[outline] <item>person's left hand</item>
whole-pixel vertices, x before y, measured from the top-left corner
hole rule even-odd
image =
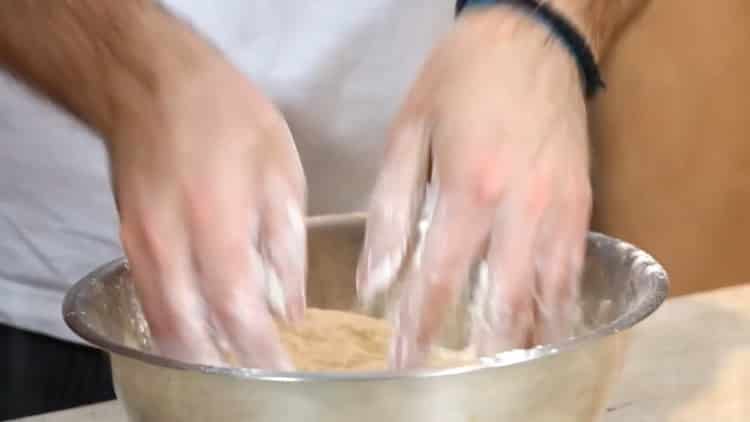
[[[387,148],[384,167],[376,187],[369,215],[365,246],[358,270],[357,288],[365,303],[390,286],[403,266],[417,270],[406,271],[405,288],[396,317],[396,336],[390,360],[396,368],[420,365],[438,332],[445,312],[467,280],[470,268],[480,256],[488,259],[489,283],[480,302],[481,315],[473,320],[472,341],[482,355],[554,340],[567,335],[566,323],[574,313],[578,293],[577,282],[582,266],[591,205],[585,101],[579,73],[572,55],[542,25],[512,8],[494,8],[465,14],[431,55],[395,123]],[[428,172],[437,195],[433,216],[418,262],[405,263],[423,201]]]

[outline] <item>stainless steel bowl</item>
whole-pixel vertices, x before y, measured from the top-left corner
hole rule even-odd
[[[66,296],[63,313],[67,323],[80,337],[110,353],[117,394],[132,421],[165,422],[261,421],[384,422],[415,421],[594,422],[602,415],[610,390],[622,369],[626,331],[656,310],[668,295],[668,280],[663,268],[647,254],[626,243],[600,234],[590,234],[582,292],[582,305],[588,333],[559,344],[546,346],[521,354],[510,352],[471,366],[438,370],[421,370],[402,373],[285,373],[211,367],[183,363],[149,353],[144,320],[138,313],[122,259],[97,269],[74,286]],[[363,238],[364,217],[360,215],[314,218],[309,221],[309,304],[320,308],[349,309],[355,304],[354,269]]]

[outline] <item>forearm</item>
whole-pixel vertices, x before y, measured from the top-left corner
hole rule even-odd
[[[213,50],[180,22],[164,13],[153,0],[106,1],[96,0],[56,1],[40,0],[0,1],[0,63],[20,78],[61,104],[95,129],[107,135],[119,122],[134,118],[141,114],[154,112],[147,104],[156,102],[163,89],[181,75],[200,65],[202,56]]]
[[[616,33],[636,12],[650,0],[546,0],[549,5],[567,18],[581,31],[588,42],[597,58],[604,54]]]

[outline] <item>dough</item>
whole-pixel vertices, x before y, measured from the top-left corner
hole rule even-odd
[[[294,328],[280,324],[282,341],[290,354],[296,368],[301,371],[375,371],[387,369],[387,357],[392,330],[388,322],[354,313],[310,308],[306,313],[304,320]],[[428,366],[441,368],[465,365],[473,361],[457,351],[436,348],[429,358]]]

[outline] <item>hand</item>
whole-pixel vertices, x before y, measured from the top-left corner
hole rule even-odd
[[[478,258],[486,257],[490,281],[480,296],[479,311],[473,318],[472,341],[482,356],[567,336],[567,323],[575,312],[578,276],[581,270],[591,205],[585,104],[578,70],[569,52],[541,25],[512,8],[495,8],[465,14],[448,37],[439,44],[427,62],[394,125],[382,172],[374,192],[363,253],[358,270],[358,291],[364,301],[372,300],[376,293],[389,287],[403,267],[408,268],[396,320],[397,333],[390,358],[397,369],[421,364],[438,331],[446,310],[468,279],[469,270]],[[425,235],[421,253],[407,267],[408,245],[414,242],[414,225],[424,201],[425,184],[431,164],[431,187],[436,193],[431,224]]]
[[[304,313],[305,247],[304,207],[305,181],[292,136],[281,114],[256,88],[219,56],[182,75],[173,75],[172,81],[162,88],[153,105],[138,116],[122,120],[113,132],[110,151],[116,198],[121,219],[121,235],[136,289],[157,347],[165,356],[196,363],[218,365],[229,363],[245,367],[288,369],[292,367],[280,344],[267,301],[270,296],[272,309],[293,322]]]

